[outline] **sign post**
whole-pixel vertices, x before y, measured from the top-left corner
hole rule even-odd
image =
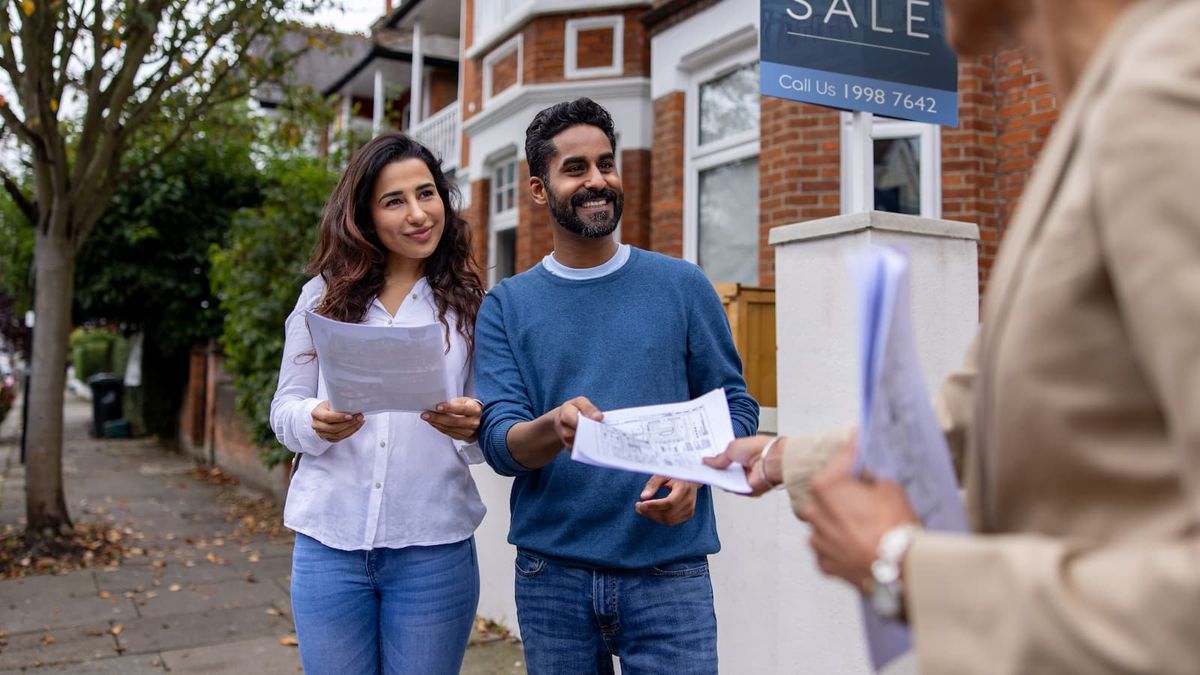
[[[958,126],[957,59],[945,41],[943,0],[761,0],[761,88],[762,94],[839,109],[871,113],[901,119],[951,126]]]

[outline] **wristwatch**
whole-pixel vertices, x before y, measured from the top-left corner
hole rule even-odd
[[[919,527],[911,523],[895,527],[885,533],[881,538],[877,548],[877,556],[871,567],[870,600],[873,607],[882,617],[895,618],[899,616],[903,607],[903,590],[901,578],[901,565]]]

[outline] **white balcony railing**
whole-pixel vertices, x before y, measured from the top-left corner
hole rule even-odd
[[[410,129],[408,134],[429,148],[443,163],[443,170],[447,171],[457,168],[459,164],[461,130],[458,101],[457,100]]]
[[[474,4],[474,42],[478,44],[491,38],[511,21],[515,18],[518,9],[530,0],[477,0]]]

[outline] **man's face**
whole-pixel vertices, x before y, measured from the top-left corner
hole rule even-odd
[[[604,133],[599,128],[588,125],[576,125],[561,132],[552,139],[556,150],[549,160],[547,169],[548,184],[540,187],[541,180],[533,181],[533,194],[535,202],[546,203],[558,224],[570,232],[587,238],[601,238],[612,234],[618,225],[623,209],[623,191],[612,147]]]

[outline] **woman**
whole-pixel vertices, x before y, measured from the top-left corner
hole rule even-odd
[[[1032,53],[1056,92],[1063,110],[1004,242],[985,301],[980,333],[963,369],[942,387],[937,406],[954,452],[965,452],[964,482],[975,536],[923,533],[903,492],[895,483],[852,478],[847,450],[808,481],[835,444],[826,439],[787,439],[766,449],[763,439],[736,441],[717,464],[742,460],[759,492],[785,478],[798,514],[813,526],[811,542],[822,570],[858,586],[886,584],[899,592],[898,612],[913,628],[923,675],[987,673],[1200,673],[1200,282],[1200,214],[1194,199],[1200,180],[1200,0],[946,0],[948,31],[954,46],[963,54],[987,53],[1014,38]],[[900,577],[879,576],[891,567]]]
[[[325,208],[309,272],[318,275],[306,284],[286,324],[286,340],[278,387],[271,408],[271,423],[281,443],[298,454],[299,464],[290,486],[285,509],[285,524],[296,532],[290,593],[303,666],[307,673],[457,673],[465,651],[480,591],[473,535],[485,512],[467,466],[483,459],[474,442],[482,407],[473,397],[469,368],[474,321],[484,290],[472,267],[468,225],[455,212],[451,197],[455,191],[428,150],[402,134],[388,134],[373,139],[355,154]],[[439,405],[437,412],[361,414],[330,409],[305,319],[307,311],[340,321],[381,326],[443,324],[447,343],[446,361],[458,397]]]

